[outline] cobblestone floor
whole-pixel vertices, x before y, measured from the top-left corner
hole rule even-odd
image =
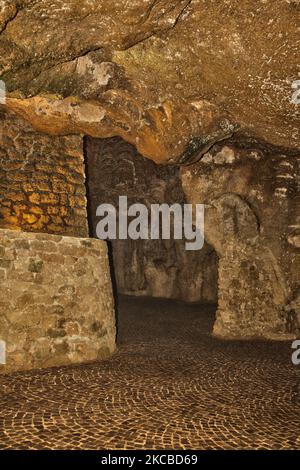
[[[291,344],[254,342],[222,342],[209,336],[213,320],[213,308],[164,301],[126,298],[121,301],[119,319],[119,350],[110,360],[101,363],[14,374],[0,377],[0,448],[27,449],[248,449],[300,449],[300,368],[291,366]]]

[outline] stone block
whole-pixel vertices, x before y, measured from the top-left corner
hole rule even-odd
[[[8,373],[12,371],[63,365],[102,360],[114,352],[116,331],[113,297],[107,257],[106,243],[98,240],[81,239],[44,234],[17,232],[0,228],[0,337],[7,343],[7,358],[6,365],[0,365],[0,373]],[[5,258],[9,249],[13,259]]]

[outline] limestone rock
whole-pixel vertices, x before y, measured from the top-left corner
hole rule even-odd
[[[6,84],[8,92],[7,106],[32,122],[36,129],[56,134],[79,133],[101,137],[120,136],[135,145],[142,154],[158,162],[188,161],[196,153],[205,153],[213,143],[228,137],[239,128],[242,133],[279,146],[299,148],[299,105],[292,100],[294,83],[299,77],[298,61],[299,41],[299,2],[290,0],[228,0],[224,1],[188,0],[118,0],[111,2],[104,0],[26,0],[3,0],[0,9],[0,77]]]

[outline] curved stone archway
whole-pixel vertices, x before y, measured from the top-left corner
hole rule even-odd
[[[298,288],[299,258],[297,248],[289,242],[289,222],[294,207],[286,196],[287,192],[296,193],[298,188],[295,178],[287,178],[287,168],[293,175],[293,165],[299,164],[296,158],[281,154],[273,156],[281,173],[276,174],[263,153],[251,150],[240,150],[232,146],[214,147],[198,164],[181,169],[183,187],[189,201],[194,204],[205,203],[206,207],[205,231],[207,240],[216,250],[219,256],[219,297],[217,319],[214,328],[214,334],[219,337],[245,339],[255,337],[271,339],[284,339],[293,338],[299,333],[300,321],[300,311],[295,300],[290,307],[290,300],[295,297]],[[281,187],[276,186],[280,180]],[[268,185],[262,184],[268,181]]]

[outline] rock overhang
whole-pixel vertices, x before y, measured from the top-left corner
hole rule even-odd
[[[252,136],[255,140],[293,149],[299,148],[299,106],[292,101],[292,84],[298,77],[297,51],[300,47],[297,26],[299,3],[285,0],[207,2],[200,0],[182,0],[162,1],[138,0],[129,3],[122,0],[111,3],[104,1],[35,1],[4,1],[0,15],[0,78],[5,81],[8,92],[6,106],[28,120],[37,130],[52,134],[86,134],[96,137],[120,136],[136,146],[143,155],[159,163],[186,163],[203,153],[214,143],[229,137],[238,129]]]

